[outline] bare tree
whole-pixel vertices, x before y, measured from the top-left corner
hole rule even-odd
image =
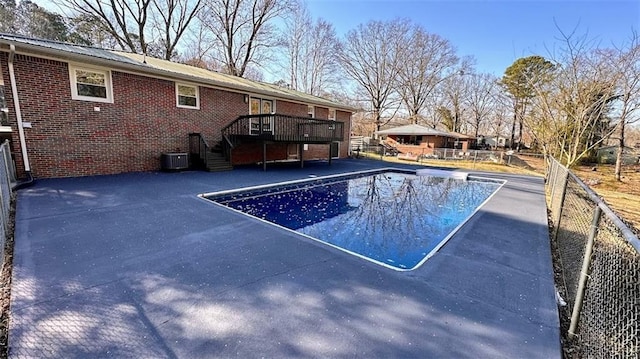
[[[336,55],[339,51],[339,42],[332,24],[322,19],[318,19],[314,23],[304,3],[299,5],[286,23],[284,43],[288,62],[289,83],[290,88],[314,95],[320,95],[329,91],[337,81],[337,74],[339,66]]]
[[[616,116],[618,119],[617,129],[618,139],[618,148],[615,169],[615,179],[620,181],[625,148],[626,130],[628,126],[640,120],[640,39],[637,33],[633,33],[631,40],[627,48],[616,49],[613,57],[610,57],[609,66],[618,72],[618,79],[617,90],[619,95],[617,99],[615,108],[617,112]]]
[[[457,132],[461,132],[466,122],[463,117],[466,110],[467,100],[469,92],[469,76],[473,76],[471,74],[460,71],[459,73],[455,73],[445,79],[439,87],[443,101],[442,103],[444,108],[439,111],[443,114],[444,124],[448,131]],[[445,114],[450,114],[450,116],[445,116]]]
[[[418,120],[418,124],[422,124],[434,129],[438,128],[442,123],[442,117],[439,112],[438,109],[443,106],[443,100],[436,88],[436,90],[429,96],[428,96],[425,102],[425,110],[422,116]]]
[[[100,25],[95,27],[111,35],[121,49],[144,54],[152,53],[166,59],[171,59],[175,54],[175,50],[188,25],[199,11],[202,0],[52,0],[62,8],[68,9],[72,17],[83,16],[94,21],[99,21]],[[159,44],[153,43],[157,37]]]
[[[427,33],[420,25],[413,25],[407,38],[407,47],[410,47],[410,52],[399,64],[399,73],[397,87],[404,105],[408,113],[409,118],[412,123],[418,123],[429,98],[436,87],[449,72],[455,71],[454,67],[458,65],[459,59],[454,48],[449,41],[436,34]]]
[[[92,15],[80,14],[69,19],[69,23],[75,34],[85,40],[89,45],[105,48],[115,49],[120,47],[116,39],[111,35],[101,19]]]
[[[288,17],[285,23],[284,36],[283,43],[285,44],[284,48],[288,62],[285,68],[289,75],[289,80],[288,85],[293,89],[297,90],[299,87],[299,83],[300,68],[305,60],[303,56],[303,48],[308,40],[311,26],[312,26],[312,19],[307,7],[302,3],[294,9],[290,17]]]
[[[495,86],[495,90],[493,98],[493,104],[489,116],[489,120],[487,124],[488,128],[488,133],[495,136],[495,143],[493,149],[497,148],[500,143],[500,138],[504,136],[507,132],[508,119],[511,114],[511,100],[507,94],[498,86]],[[506,142],[504,144],[506,147]]]
[[[186,32],[184,38],[184,50],[182,50],[178,57],[179,62],[202,68],[213,71],[219,71],[221,67],[217,60],[211,55],[215,47],[215,42],[209,30],[197,19],[194,20],[190,26],[190,31]]]
[[[123,0],[54,0],[55,3],[62,7],[67,9],[73,14],[84,14],[99,19],[102,23],[103,27],[117,42],[121,49],[145,53],[147,52],[148,43],[146,37],[149,32],[147,22],[152,0],[141,0],[137,1]]]
[[[543,82],[538,78],[527,78],[528,86],[535,93],[530,102],[533,109],[523,120],[545,153],[556,155],[569,166],[578,162],[611,135],[614,129],[610,126],[612,105],[616,98],[616,80],[600,53],[594,49],[593,43],[584,36],[576,37],[573,33],[567,35],[561,31],[563,46],[559,49],[554,59],[555,65],[552,72],[547,73]]]
[[[278,45],[278,39],[275,20],[281,18],[291,11],[294,3],[290,0],[206,0],[205,5],[199,20],[211,31],[216,43],[215,57],[223,66],[222,70],[226,73],[236,76],[244,77],[247,70],[251,65],[259,66],[267,59],[270,49]]]
[[[465,99],[466,106],[471,113],[470,115],[469,122],[473,128],[475,137],[477,140],[482,123],[487,120],[487,118],[492,108],[495,104],[494,99],[496,95],[496,89],[498,80],[495,76],[488,74],[480,74],[476,75],[471,75],[470,80],[466,83],[469,85],[468,90],[468,94]]]
[[[178,43],[183,36],[189,25],[201,9],[202,0],[153,0],[153,4],[157,11],[153,11],[154,26],[161,37],[160,41],[165,59],[169,60],[177,54],[175,54]]]
[[[383,125],[389,122],[398,109],[400,103],[396,95],[395,87],[400,69],[399,63],[403,60],[406,47],[406,39],[410,24],[406,20],[397,19],[389,22],[371,21],[348,32],[343,42],[339,57],[342,65],[348,76],[354,80],[368,103],[377,131]]]
[[[0,0],[0,19],[3,19],[0,22],[0,32],[5,33],[16,33],[17,29],[15,25],[16,11],[18,7],[15,0]]]

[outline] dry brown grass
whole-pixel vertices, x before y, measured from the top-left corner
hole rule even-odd
[[[393,163],[414,164],[419,165],[439,167],[457,168],[478,171],[499,172],[506,173],[525,174],[537,176],[544,176],[544,166],[542,167],[542,171],[537,171],[535,167],[531,166],[523,161],[519,161],[516,163],[515,159],[513,165],[508,165],[490,162],[477,162],[461,160],[446,160],[430,159],[420,160],[419,162],[413,161],[402,160],[395,157],[385,156],[382,161]],[[379,160],[381,156],[373,156],[370,158]],[[543,159],[539,161],[543,164]]]
[[[635,228],[637,233],[640,228],[640,165],[628,166],[623,167],[621,182],[614,179],[614,165],[598,165],[596,166],[580,166],[573,169],[574,173],[586,183],[624,220]]]

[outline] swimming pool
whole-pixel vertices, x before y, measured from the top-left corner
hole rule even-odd
[[[465,180],[455,176],[443,176],[441,171],[434,176],[396,169],[386,169],[265,186],[205,194],[202,197],[229,208],[283,227],[381,265],[398,270],[409,270],[417,268],[431,256],[499,189],[503,182],[470,176]]]

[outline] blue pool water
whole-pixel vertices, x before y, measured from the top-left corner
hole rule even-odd
[[[470,178],[466,181],[457,179],[416,175],[412,173],[387,171],[380,173],[371,173],[313,180],[301,183],[207,195],[207,199],[250,215],[282,226],[386,266],[401,270],[413,269],[421,264],[431,253],[439,248],[459,226],[463,223],[501,186],[501,182]]]

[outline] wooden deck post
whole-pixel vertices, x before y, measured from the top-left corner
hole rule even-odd
[[[300,164],[300,168],[304,168],[304,155],[303,157],[304,151],[304,145],[305,144],[301,143],[299,145],[299,152]]]
[[[267,157],[266,148],[267,146],[266,141],[263,141],[263,171],[266,171],[267,167],[266,160],[267,162]]]

